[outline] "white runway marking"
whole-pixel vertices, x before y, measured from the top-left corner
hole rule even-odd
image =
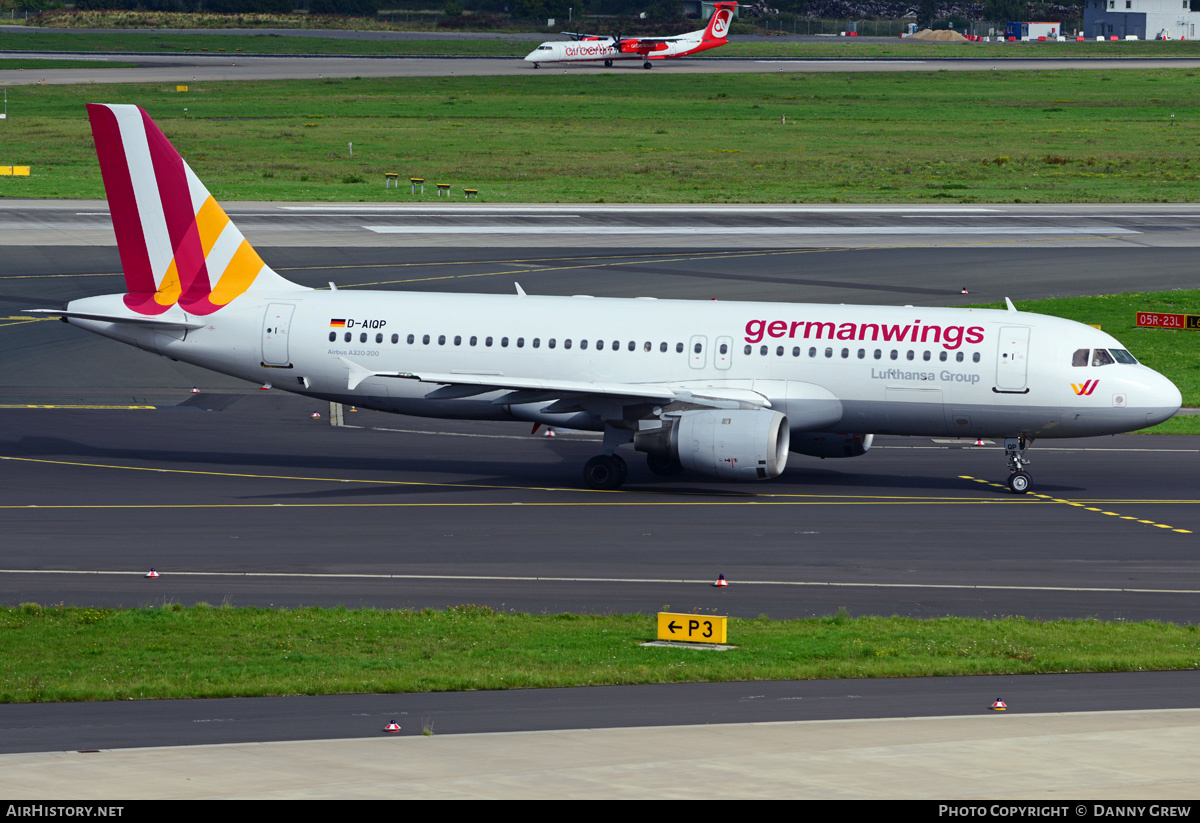
[[[397,226],[363,225],[364,229],[380,234],[500,234],[540,235],[579,234],[626,236],[683,235],[758,235],[769,236],[792,235],[889,235],[1081,235],[1134,235],[1142,232],[1108,226],[1021,227],[994,228],[990,227],[920,226],[889,227],[789,226],[768,227],[758,226],[693,226],[659,227],[588,225],[564,226],[515,225],[511,226],[482,225],[470,226]]]

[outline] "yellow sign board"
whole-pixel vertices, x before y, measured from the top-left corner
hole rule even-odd
[[[659,640],[723,644],[727,642],[727,616],[709,616],[692,614],[658,613],[657,627]]]
[[[176,92],[187,92],[189,89],[187,85],[176,85]]]

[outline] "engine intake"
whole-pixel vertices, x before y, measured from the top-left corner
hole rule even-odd
[[[727,479],[768,479],[780,475],[786,466],[790,440],[787,417],[779,412],[765,409],[739,409],[735,410],[692,410],[664,416],[662,427],[636,432],[633,443],[635,450],[676,460],[685,468]]]

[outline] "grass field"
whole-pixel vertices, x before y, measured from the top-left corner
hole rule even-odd
[[[90,34],[33,28],[0,34],[0,50],[153,53],[220,51],[260,54],[387,55],[430,55],[520,57],[533,48],[529,39],[385,40],[381,38],[350,39],[269,34],[228,34],[216,29],[191,32],[141,32],[116,30]],[[890,58],[980,59],[1053,58],[1125,58],[1200,57],[1200,41],[1145,41],[1042,43],[940,43],[906,40],[866,41],[855,38],[829,38],[822,42],[739,41],[736,35],[730,43],[704,57],[839,59]],[[565,39],[557,30],[544,32],[545,40]],[[679,33],[695,26],[687,22],[680,24]]]
[[[283,610],[170,606],[121,610],[25,606],[0,609],[0,636],[6,665],[0,672],[0,703],[348,693],[377,693],[696,682],[1190,669],[1200,666],[1200,627],[1157,623],[1039,622],[1016,617],[998,620],[833,617],[785,621],[731,619],[729,641],[738,648],[720,654],[680,648],[642,647],[656,635],[652,615],[534,615],[493,612],[490,608],[466,605],[445,611]]]
[[[174,84],[10,87],[8,121],[3,125],[2,162],[33,166],[33,176],[0,182],[0,197],[100,197],[101,187],[82,104],[89,101],[138,103],[147,109],[220,199],[411,201],[412,194],[382,187],[385,170],[479,190],[483,202],[1191,202],[1200,190],[1200,89],[1195,70],[1084,72],[1057,71],[723,75],[682,76],[648,72],[596,72],[512,77],[303,80],[266,83],[190,83],[189,93],[176,93]]]

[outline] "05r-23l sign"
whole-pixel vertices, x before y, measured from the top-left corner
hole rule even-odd
[[[1145,312],[1138,312],[1136,323],[1137,327],[1147,327],[1173,329],[1200,330],[1200,315]]]

